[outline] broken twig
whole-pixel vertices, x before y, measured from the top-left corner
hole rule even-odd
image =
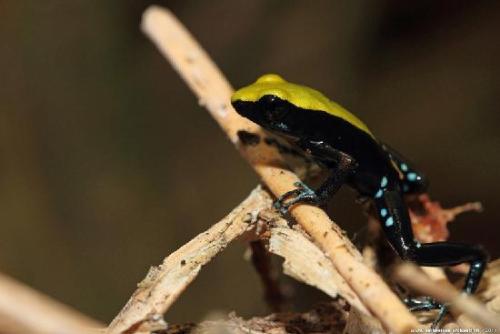
[[[139,284],[137,289],[124,307],[108,327],[108,333],[123,333],[146,332],[165,329],[166,325],[163,321],[163,315],[198,274],[202,267],[227,246],[231,241],[240,236],[253,225],[249,224],[255,219],[259,211],[271,205],[271,198],[257,187],[243,202],[224,218],[205,232],[200,234],[189,242],[167,257],[160,266],[151,268],[145,279]]]

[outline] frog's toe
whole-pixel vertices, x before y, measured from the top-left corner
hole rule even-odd
[[[448,312],[448,307],[446,304],[442,304],[440,307],[440,309],[438,315],[431,325],[431,329],[437,329],[444,318]]]
[[[314,191],[302,182],[293,183],[297,188],[286,193],[281,196],[274,202],[273,207],[278,210],[279,210],[281,214],[286,214],[292,206],[301,203],[315,204],[315,205],[320,203],[320,199]],[[292,197],[293,199],[287,200]]]
[[[426,311],[437,309],[441,307],[442,305],[433,299],[429,297],[422,297],[418,298],[405,298],[404,301],[406,305],[409,309],[411,312]]]

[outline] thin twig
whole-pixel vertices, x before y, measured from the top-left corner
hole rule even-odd
[[[37,291],[7,276],[0,274],[0,333],[7,333],[60,334],[81,334],[96,333],[103,329],[104,325]]]
[[[238,132],[243,131],[254,134],[260,139],[264,135],[261,128],[236,114],[229,103],[233,90],[218,68],[179,21],[169,11],[156,7],[150,7],[143,15],[142,30],[152,39],[163,55],[167,58],[197,96],[201,105],[205,106],[226,133],[232,142],[239,147],[241,154],[246,158],[275,196],[280,195],[294,188],[294,183],[299,181],[297,176],[285,168],[281,156],[273,148],[264,144],[244,146],[238,139]],[[330,258],[340,273],[374,315],[379,318],[386,328],[397,333],[405,333],[418,326],[418,322],[396,295],[389,288],[378,274],[363,264],[361,255],[343,234],[341,229],[331,221],[325,212],[319,208],[307,205],[298,205],[291,212],[296,220]]]
[[[500,321],[497,314],[490,311],[480,302],[472,296],[466,295],[462,293],[450,284],[439,284],[434,282],[416,266],[412,264],[406,263],[395,269],[394,276],[398,281],[408,286],[412,289],[424,295],[430,296],[443,303],[449,303],[451,308],[468,315],[472,320],[486,327],[500,329]]]
[[[163,315],[198,274],[202,267],[226,247],[229,243],[252,227],[251,222],[256,219],[258,212],[271,205],[271,198],[264,192],[257,188],[237,207],[221,220],[205,232],[200,234],[189,242],[167,257],[159,267],[152,268],[145,279],[139,284],[137,289],[124,307],[111,323],[108,328],[108,333],[123,333],[146,332],[165,329],[166,325],[163,321]]]

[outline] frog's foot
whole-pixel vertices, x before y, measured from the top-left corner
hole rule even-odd
[[[441,308],[442,305],[433,299],[429,297],[421,297],[419,298],[406,298],[405,297],[404,302],[408,308],[411,312],[426,311],[428,311],[436,309]]]
[[[404,301],[407,306],[411,312],[426,311],[434,310],[439,309],[438,315],[431,325],[431,329],[435,329],[439,327],[439,325],[444,318],[448,312],[448,307],[446,304],[442,304],[429,297],[424,297],[420,298],[406,298]]]
[[[447,314],[448,312],[448,305],[444,304],[442,304],[439,311],[438,315],[431,325],[431,329],[435,329],[440,327],[439,326],[441,322]]]
[[[279,210],[282,215],[285,215],[293,205],[300,203],[306,203],[315,205],[319,205],[321,202],[319,196],[310,188],[302,182],[293,183],[297,188],[286,193],[281,196],[275,201],[273,205],[275,209]],[[287,201],[285,201],[292,197],[294,197]]]

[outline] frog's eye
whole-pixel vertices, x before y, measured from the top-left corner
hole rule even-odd
[[[279,98],[277,96],[269,94],[265,94],[267,95],[263,95],[260,99],[260,102],[265,105],[268,106],[272,106],[276,104]]]
[[[265,114],[269,121],[280,121],[286,116],[287,112],[286,107],[281,99],[273,95],[264,95],[260,100],[263,105]]]

